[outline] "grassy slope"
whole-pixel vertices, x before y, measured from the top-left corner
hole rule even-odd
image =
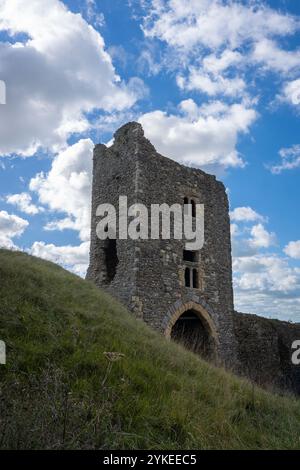
[[[19,253],[0,250],[0,338],[7,342],[8,365],[0,367],[0,448],[155,448],[159,449],[202,448],[300,448],[300,402],[291,398],[282,398],[257,389],[249,384],[207,364],[175,344],[167,342],[141,322],[135,320],[123,307],[88,282],[84,281],[53,264]],[[103,352],[116,351],[126,355],[106,371],[109,363]]]

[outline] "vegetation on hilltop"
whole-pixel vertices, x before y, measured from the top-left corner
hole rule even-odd
[[[210,365],[178,345],[167,341],[131,315],[117,302],[91,284],[53,264],[22,253],[0,250],[0,338],[7,344],[7,365],[0,365],[0,447],[6,449],[194,449],[300,449],[300,402],[294,398],[280,397],[259,389],[248,382]]]

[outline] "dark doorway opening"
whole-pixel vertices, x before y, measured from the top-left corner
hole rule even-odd
[[[193,310],[188,310],[180,316],[174,325],[171,332],[171,338],[182,345],[187,349],[199,355],[206,360],[211,360],[214,358],[215,348],[214,340],[212,336],[207,322],[199,317]]]
[[[107,284],[111,283],[115,276],[118,263],[119,262],[117,254],[117,248],[116,239],[107,239],[105,243],[104,252],[105,257],[106,275],[106,282]]]

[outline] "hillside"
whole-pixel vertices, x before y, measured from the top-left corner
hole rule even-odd
[[[300,401],[269,394],[221,370],[209,365],[174,343],[169,343],[141,322],[136,320],[118,303],[89,283],[53,264],[21,253],[0,250],[0,338],[7,343],[7,366],[0,365],[0,448],[60,449],[65,448],[136,449],[141,448],[164,449],[257,449],[300,449]],[[118,352],[120,356],[104,354],[108,352]]]

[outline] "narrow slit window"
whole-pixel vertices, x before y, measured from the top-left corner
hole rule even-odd
[[[185,285],[186,287],[190,287],[190,270],[189,268],[185,268]]]
[[[116,274],[117,266],[119,262],[117,254],[117,249],[116,240],[114,239],[107,239],[105,245],[104,253],[105,255],[106,278],[106,283],[109,284],[112,282]]]
[[[192,198],[191,202],[192,210],[192,217],[196,217],[196,204],[194,200]]]
[[[184,197],[184,214],[187,214],[188,212],[188,206],[189,202],[188,197]]]
[[[199,289],[197,288],[199,288],[199,284],[198,273],[197,269],[193,269],[193,288]]]

